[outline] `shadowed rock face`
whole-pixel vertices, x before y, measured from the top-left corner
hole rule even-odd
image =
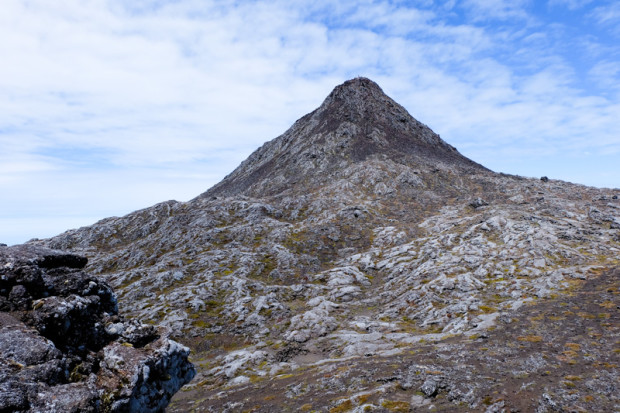
[[[168,339],[166,331],[132,321],[125,321],[118,313],[116,297],[107,283],[82,271],[87,262],[84,257],[39,247],[23,245],[14,247],[0,247],[0,349],[0,412],[68,412],[159,411],[165,407],[174,393],[195,375],[194,367],[187,361],[188,349]]]
[[[441,411],[612,411],[618,407],[617,324],[620,209],[620,190],[592,188],[551,179],[533,179],[494,173],[469,160],[412,117],[368,79],[358,78],[337,86],[318,109],[297,121],[286,133],[261,147],[219,184],[189,202],[170,201],[34,243],[88,256],[87,271],[105,278],[119,293],[119,306],[125,314],[171,328],[173,337],[194,350],[198,378],[172,400],[167,411],[401,411],[434,409]]]

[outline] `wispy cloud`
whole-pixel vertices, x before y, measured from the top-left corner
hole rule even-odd
[[[589,74],[592,79],[600,88],[618,96],[620,93],[620,61],[607,61],[603,60],[598,62],[590,69]]]
[[[581,8],[591,3],[594,0],[550,0],[548,4],[552,7],[560,6],[568,8],[570,10],[576,10]]]
[[[464,0],[461,5],[468,9],[472,21],[485,20],[500,20],[517,19],[526,20],[530,18],[529,14],[526,12],[525,7],[529,2],[529,0]]]
[[[315,108],[336,84],[360,74],[377,80],[383,89],[466,154],[498,171],[511,162],[524,169],[507,172],[537,175],[539,169],[527,167],[529,161],[558,157],[619,153],[620,96],[610,91],[617,83],[620,58],[616,42],[585,32],[578,33],[589,59],[580,58],[565,42],[572,33],[534,13],[532,1],[468,0],[464,2],[317,1],[283,2],[183,0],[173,2],[104,0],[49,2],[41,0],[5,0],[0,18],[0,145],[0,190],[13,200],[0,211],[0,219],[40,220],[43,216],[58,217],[57,233],[69,226],[66,216],[102,216],[125,213],[168,198],[190,199],[217,182],[258,146],[283,132],[295,119]],[[595,7],[584,1],[554,0],[555,7],[583,8],[585,14],[611,29],[620,12],[615,3]],[[1,231],[0,238],[18,239]]]
[[[599,23],[607,25],[616,24],[620,19],[620,4],[614,1],[608,4],[601,6],[595,8],[591,14]]]

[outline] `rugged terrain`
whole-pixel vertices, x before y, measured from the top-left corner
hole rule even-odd
[[[420,407],[448,411],[619,411],[618,395],[618,277],[620,242],[620,190],[592,188],[546,178],[536,179],[495,173],[463,156],[386,95],[373,81],[358,77],[335,88],[319,108],[298,120],[286,133],[262,146],[220,183],[189,202],[168,201],[123,217],[108,218],[89,227],[72,230],[51,239],[32,242],[89,256],[88,271],[105,278],[118,291],[120,308],[127,314],[171,329],[174,337],[191,348],[199,375],[171,402],[170,411],[410,411]]]
[[[116,412],[129,411],[156,412],[164,409],[174,394],[194,377],[195,369],[188,361],[189,349],[169,339],[167,331],[132,320],[128,321],[119,316],[116,297],[107,283],[82,271],[88,260],[84,257],[38,247],[24,245],[13,247],[0,246],[0,392],[0,412]]]

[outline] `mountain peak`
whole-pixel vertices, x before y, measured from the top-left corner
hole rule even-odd
[[[291,128],[282,135],[262,146],[221,182],[206,192],[203,196],[258,195],[274,195],[301,185],[303,191],[319,186],[336,178],[342,178],[341,172],[352,165],[374,159],[387,160],[412,167],[436,168],[440,166],[468,170],[486,170],[485,168],[463,156],[452,146],[445,142],[429,128],[411,116],[406,109],[385,94],[378,84],[368,78],[358,77],[337,85],[316,110],[297,120]]]
[[[365,120],[370,120],[381,114],[395,117],[404,120],[411,117],[403,107],[399,105],[382,91],[379,85],[370,79],[362,77],[357,77],[335,87],[316,111],[322,113],[326,111],[332,111],[331,116],[337,116],[339,121],[343,120],[355,122],[362,122]]]
[[[379,85],[370,79],[363,77],[357,77],[352,79],[348,80],[334,88],[327,98],[332,100],[341,99],[348,101],[355,100],[363,100],[374,97],[385,96],[387,97]]]
[[[351,89],[367,89],[371,88],[383,92],[379,85],[371,79],[361,76],[357,77],[353,78],[346,81],[342,84],[335,87],[333,92],[340,90]]]

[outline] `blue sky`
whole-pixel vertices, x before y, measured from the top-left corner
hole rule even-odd
[[[542,176],[602,187],[620,187],[620,3],[610,0],[329,1],[105,0],[3,0],[0,16],[0,176],[0,242],[11,244],[55,235],[70,228],[91,224],[104,217],[125,214],[167,199],[189,200],[219,181],[261,144],[281,134],[298,118],[317,107],[334,86],[360,74],[377,81],[386,92],[463,153],[495,171],[537,177]]]

